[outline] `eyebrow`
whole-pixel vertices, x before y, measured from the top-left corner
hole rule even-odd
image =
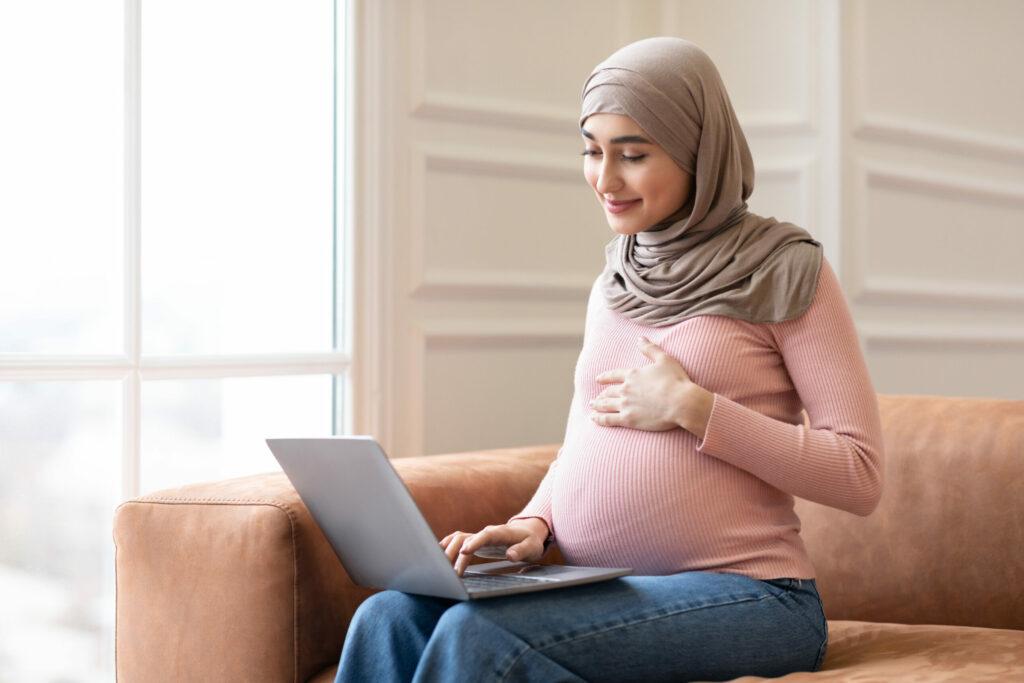
[[[647,139],[639,135],[627,135],[611,139],[610,144],[626,144],[630,143],[639,144],[653,144]],[[595,137],[590,132],[583,128],[581,128],[581,134],[588,139],[596,141]]]

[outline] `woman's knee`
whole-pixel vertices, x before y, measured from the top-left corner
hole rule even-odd
[[[460,602],[446,610],[437,623],[436,632],[440,637],[451,637],[457,640],[478,632],[483,628],[485,623],[478,613],[477,606],[470,602]]]
[[[351,631],[369,628],[378,632],[385,629],[403,631],[409,628],[420,628],[435,621],[442,608],[438,606],[434,600],[395,591],[383,591],[373,595],[362,602],[353,616],[349,629]]]
[[[372,613],[376,612],[399,611],[412,608],[415,597],[398,591],[385,590],[374,594],[362,602],[357,610],[357,614],[360,612]]]

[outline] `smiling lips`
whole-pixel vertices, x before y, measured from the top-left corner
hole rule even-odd
[[[622,213],[639,204],[642,199],[635,199],[631,200],[619,201],[605,199],[604,204],[605,208],[609,213],[616,214]]]

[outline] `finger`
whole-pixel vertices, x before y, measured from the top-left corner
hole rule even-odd
[[[462,577],[469,563],[472,556],[465,554],[459,554],[459,555],[453,565],[455,571],[458,576]]]
[[[476,534],[470,535],[464,540],[459,551],[463,555],[471,555],[484,546],[493,545],[508,545],[521,539],[517,537],[510,537],[507,525],[492,525],[485,528]]]
[[[620,426],[623,424],[620,412],[595,412],[590,416],[592,421],[600,426],[615,427]]]
[[[454,549],[453,566],[458,576],[462,576],[466,568],[472,559],[474,551],[485,545],[496,545],[497,543],[493,540],[495,535],[495,527],[487,527],[483,530],[473,535],[468,535],[462,539],[457,549]]]
[[[589,405],[594,410],[605,413],[614,412],[618,412],[622,403],[621,399],[615,398],[603,398],[599,396],[591,401]]]
[[[460,577],[468,565],[474,553],[482,547],[489,545],[504,545],[508,546],[522,541],[526,532],[506,524],[490,526],[479,532],[464,539],[458,552],[458,556],[453,564],[457,573]]]
[[[622,383],[625,379],[628,370],[624,369],[614,369],[600,373],[595,379],[598,384],[603,384]]]
[[[613,398],[621,398],[623,395],[623,384],[611,384],[605,388],[596,396],[594,400]]]
[[[659,346],[650,341],[646,336],[641,336],[638,341],[638,348],[646,357],[652,361],[656,361],[667,353]]]
[[[445,554],[449,561],[454,563],[457,558],[466,538],[472,535],[465,532],[456,532],[446,537],[447,544],[444,547]]]

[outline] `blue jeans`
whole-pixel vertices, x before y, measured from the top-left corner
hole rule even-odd
[[[789,579],[762,581],[737,575],[689,572],[666,576],[636,576],[577,587],[477,601],[457,602],[387,591],[367,599],[354,615],[343,649],[336,683],[403,681],[444,682],[524,681],[553,682],[726,680],[745,675],[771,677],[818,668],[825,653],[828,629],[814,581]]]

